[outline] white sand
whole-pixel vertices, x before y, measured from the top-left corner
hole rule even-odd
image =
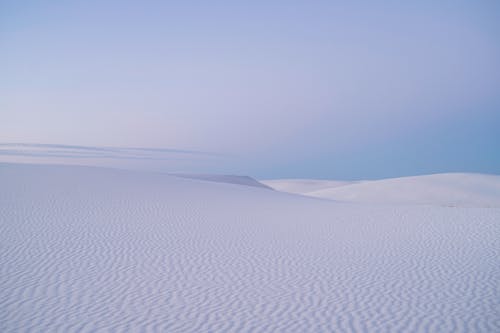
[[[500,176],[468,173],[450,173],[446,174],[439,174],[358,182],[341,182],[326,180],[299,180],[289,179],[262,181],[266,184],[279,191],[294,193],[321,198],[330,199],[341,202],[362,203],[394,205],[429,205],[475,207],[495,207],[500,208]]]
[[[342,204],[254,187],[186,179],[159,174],[84,167],[0,164],[0,332],[352,332],[500,332],[499,308],[500,254],[500,209],[403,205]]]
[[[345,181],[327,180],[305,179],[278,179],[276,180],[261,180],[260,182],[266,185],[279,191],[298,194],[302,194],[307,195],[307,193],[321,190],[326,189],[330,189],[356,183],[355,181]]]
[[[271,189],[273,188],[250,177],[247,176],[229,175],[203,174],[170,174],[177,177],[189,179],[193,179],[214,182],[233,184],[251,186]]]

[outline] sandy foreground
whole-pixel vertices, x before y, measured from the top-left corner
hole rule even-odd
[[[457,190],[453,179],[431,179],[428,184],[440,184],[438,196],[422,202],[407,196],[404,202],[380,204],[379,197],[398,198],[398,184],[366,188],[365,183],[317,189],[331,197],[354,198],[347,186],[361,186],[360,202],[335,201],[280,192],[264,187],[218,182],[154,173],[86,167],[0,164],[0,332],[343,332],[500,332],[500,209],[496,206],[498,193],[484,187],[498,179],[469,179]],[[459,204],[448,206],[442,198],[457,198]],[[423,194],[428,188],[420,182],[416,188]]]

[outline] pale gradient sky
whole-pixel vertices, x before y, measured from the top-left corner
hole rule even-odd
[[[20,142],[71,145],[168,148],[218,153],[225,157],[187,160],[180,165],[164,161],[161,167],[172,172],[209,172],[246,174],[262,178],[284,177],[362,179],[456,171],[500,173],[500,1],[462,1],[235,1],[0,1],[0,143]]]

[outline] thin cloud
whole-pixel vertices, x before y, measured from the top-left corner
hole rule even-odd
[[[120,147],[98,146],[90,146],[68,145],[59,144],[21,143],[0,143],[0,149],[12,147],[32,148],[53,149],[66,149],[89,151],[112,152],[120,153],[129,151],[132,152],[136,151],[139,152],[146,152],[167,153],[182,154],[205,155],[224,157],[229,155],[218,153],[201,151],[163,148],[135,147]]]
[[[173,161],[207,159],[228,157],[228,155],[208,152],[163,148],[131,147],[115,147],[81,146],[75,145],[28,143],[0,143],[0,156],[48,158],[89,159],[124,160],[164,161]]]

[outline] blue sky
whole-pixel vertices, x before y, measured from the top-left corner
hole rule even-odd
[[[220,159],[187,159],[181,164],[162,162],[161,168],[175,172],[210,172],[247,174],[262,178],[287,177],[361,179],[456,171],[500,173],[500,4],[495,1],[394,1],[0,1],[0,143],[19,142],[70,145],[166,148],[222,154]]]

